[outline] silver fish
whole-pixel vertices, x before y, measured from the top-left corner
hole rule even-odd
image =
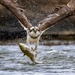
[[[28,56],[31,60],[32,62],[38,64],[43,62],[41,62],[36,60],[36,55],[35,51],[32,50],[32,48],[22,43],[20,43],[18,44],[21,50],[24,54],[24,55]]]

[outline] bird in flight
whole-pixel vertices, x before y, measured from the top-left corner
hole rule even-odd
[[[27,22],[26,20],[27,23],[24,25],[19,21],[22,27],[26,30],[27,34],[27,38],[26,41],[28,46],[30,46],[30,43],[34,43],[35,45],[35,47],[31,49],[34,50],[32,51],[37,50],[39,42],[41,36],[45,31],[46,30],[50,27],[49,24],[51,18],[55,18],[55,17],[60,15],[56,14],[52,14],[54,15],[50,15],[45,19],[39,22],[40,23],[36,26],[34,26],[28,22],[28,20],[26,18]]]
[[[68,4],[64,6],[58,11],[54,13],[49,15],[43,20],[38,23],[38,25],[34,26],[30,23],[24,13],[23,9],[19,7],[18,3],[17,2],[13,2],[13,0],[1,0],[0,3],[10,10],[17,18],[21,24],[27,32],[27,40],[26,40],[29,47],[31,42],[35,44],[35,47],[31,50],[35,51],[33,50],[37,50],[37,49],[39,42],[41,36],[44,32],[46,30],[50,27],[52,26],[57,22],[65,18],[66,17],[68,17],[70,13],[74,11],[75,9],[74,10],[75,3],[74,5],[75,1],[73,0],[71,0]],[[72,10],[70,9],[72,8]],[[71,6],[72,4],[72,7]]]

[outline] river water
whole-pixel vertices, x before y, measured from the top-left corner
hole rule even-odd
[[[37,57],[38,60],[44,62],[41,64],[33,64],[28,57],[24,56],[23,55],[23,54],[19,48],[18,45],[0,45],[0,75],[68,75],[66,74],[71,75],[75,75],[75,45],[74,43],[72,44],[63,45],[65,44],[60,45],[62,44],[58,45],[50,45],[52,46],[44,45],[39,45]]]

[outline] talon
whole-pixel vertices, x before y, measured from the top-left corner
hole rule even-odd
[[[25,56],[27,54],[22,55]]]
[[[35,52],[34,51],[36,50],[31,47],[31,51]]]

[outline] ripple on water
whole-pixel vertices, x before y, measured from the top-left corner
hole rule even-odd
[[[38,55],[37,59],[43,62],[43,64],[34,64],[30,61],[28,57],[24,56],[23,55],[18,46],[16,45],[2,45],[4,46],[0,46],[0,75],[9,75],[7,74],[11,75],[9,74],[14,75],[25,75],[23,74],[28,75],[32,75],[30,74],[35,75],[61,75],[59,74],[64,75],[68,74],[71,75],[75,75],[75,45],[62,45],[52,46],[48,46],[40,45],[38,51]]]

